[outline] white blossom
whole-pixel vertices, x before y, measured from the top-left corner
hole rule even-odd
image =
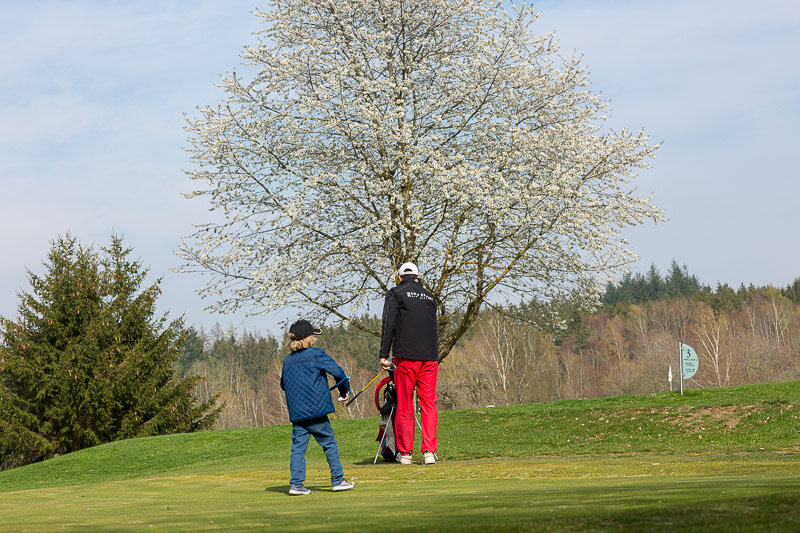
[[[639,198],[631,182],[655,152],[644,134],[605,129],[606,103],[590,90],[586,70],[578,57],[560,58],[553,35],[538,35],[532,30],[538,14],[524,6],[506,14],[499,3],[489,4],[476,0],[275,0],[269,10],[256,13],[265,22],[258,44],[245,48],[244,61],[254,73],[248,81],[234,71],[220,83],[227,96],[221,105],[198,108],[198,116],[187,121],[195,170],[189,174],[201,185],[187,196],[205,198],[225,218],[201,225],[180,247],[186,270],[198,270],[212,274],[203,293],[213,298],[212,310],[263,313],[291,305],[353,322],[392,285],[395,269],[405,261],[418,262],[426,284],[439,303],[442,358],[471,323],[484,301],[497,294],[544,298],[575,288],[595,293],[598,279],[614,278],[635,260],[621,236],[623,228],[662,219],[651,198]]]

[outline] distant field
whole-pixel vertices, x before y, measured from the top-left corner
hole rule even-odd
[[[118,530],[296,530],[577,531],[800,531],[800,381],[742,387],[622,397],[446,412],[440,414],[440,463],[434,466],[372,463],[376,450],[377,419],[335,420],[334,425],[347,477],[358,484],[352,492],[331,493],[324,457],[316,444],[310,446],[307,484],[313,491],[309,497],[288,497],[288,457],[291,440],[288,426],[184,434],[115,442],[0,474],[0,531]]]

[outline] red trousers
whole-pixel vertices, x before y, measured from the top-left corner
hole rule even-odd
[[[436,385],[439,366],[437,361],[418,361],[394,357],[395,366],[394,377],[397,395],[397,402],[395,420],[396,445],[399,453],[404,454],[412,453],[416,425],[414,412],[413,393],[416,388],[421,410],[422,439],[421,452],[435,452],[437,448],[437,434]]]

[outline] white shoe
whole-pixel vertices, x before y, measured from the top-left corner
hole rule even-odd
[[[424,452],[423,455],[423,461],[422,459],[423,464],[427,465],[428,464],[436,464],[436,457],[434,453],[432,452]]]
[[[397,453],[396,458],[399,463],[405,465],[412,464],[412,454],[405,454]]]
[[[349,482],[345,479],[338,484],[332,486],[332,490],[335,491],[340,491],[349,490],[355,487],[353,482]]]

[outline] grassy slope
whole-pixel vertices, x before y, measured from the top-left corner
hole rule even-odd
[[[800,529],[800,446],[800,382],[791,382],[743,387],[621,397],[446,412],[440,414],[439,439],[440,464],[431,467],[372,464],[376,448],[376,418],[333,422],[346,474],[358,484],[356,491],[331,494],[326,466],[319,446],[310,445],[307,483],[314,492],[309,498],[286,497],[290,431],[284,426],[175,435],[111,443],[0,474],[0,530],[47,530],[64,525],[75,528],[137,529],[150,524],[162,529],[375,529],[404,526],[431,529],[657,530],[661,529],[736,530]]]

